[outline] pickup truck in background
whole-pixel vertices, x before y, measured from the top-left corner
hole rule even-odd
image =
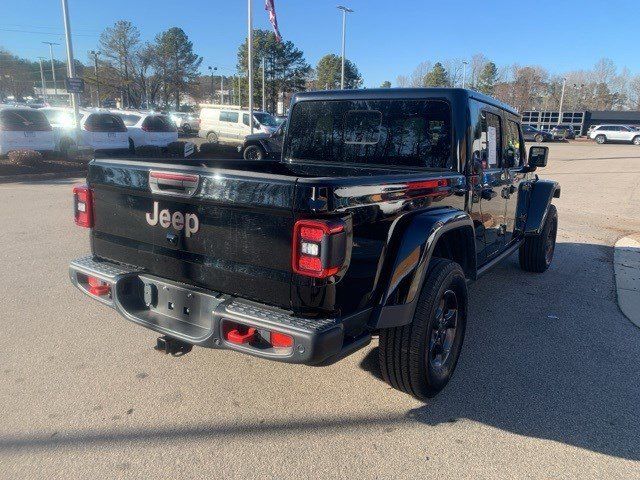
[[[368,344],[378,334],[380,368],[387,383],[420,399],[433,396],[447,384],[459,358],[468,317],[468,284],[517,250],[521,266],[525,271],[544,272],[552,262],[558,222],[552,199],[561,195],[558,183],[538,179],[533,172],[547,163],[547,147],[532,146],[527,157],[517,112],[488,96],[462,89],[370,89],[300,93],[293,97],[281,160],[153,160],[96,158],[90,163],[87,184],[74,187],[75,223],[90,229],[91,253],[70,263],[72,284],[94,299],[119,311],[126,319],[162,334],[155,347],[169,353],[187,353],[193,345],[232,350],[272,360],[313,365],[332,364]]]

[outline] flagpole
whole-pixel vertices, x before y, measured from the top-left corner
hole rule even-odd
[[[249,107],[250,134],[254,134],[253,124],[254,126],[253,115],[253,67],[252,63],[253,57],[253,33],[252,10],[252,0],[248,0],[248,85]]]

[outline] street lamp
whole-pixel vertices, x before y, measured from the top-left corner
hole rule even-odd
[[[560,102],[559,109],[558,123],[559,125],[562,121],[563,111],[563,105],[565,92],[566,82],[567,78],[563,78],[562,88]]]
[[[215,97],[214,80],[214,71],[217,71],[217,67],[208,66],[208,70],[210,71],[211,79],[211,85],[212,101],[211,99],[212,105],[215,101]]]
[[[353,10],[344,6],[337,6],[338,9],[342,11],[342,40],[341,63],[341,89],[344,89],[345,71],[345,47],[346,25],[346,17],[347,13],[353,13]]]
[[[463,66],[463,73],[462,86],[463,90],[466,86],[466,68],[468,64],[468,63],[466,60],[462,62]]]
[[[46,84],[44,74],[43,65],[42,61],[46,58],[40,56],[39,58],[38,56],[40,71],[42,87],[42,96],[45,102],[47,101]]]
[[[96,87],[97,107],[100,107],[100,93],[99,89],[98,70],[98,57],[101,52],[92,50],[88,53],[93,56],[94,62],[94,69],[96,85]],[[148,97],[147,99],[147,109],[148,107]]]
[[[42,41],[43,44],[47,44],[49,45],[50,53],[50,59],[51,65],[52,75],[54,86],[54,95],[57,96],[57,88],[56,79],[55,68],[54,63],[53,48],[54,45],[58,46],[61,44],[52,42]]]

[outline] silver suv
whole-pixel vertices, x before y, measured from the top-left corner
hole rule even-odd
[[[620,142],[631,143],[640,146],[640,131],[625,125],[599,125],[589,132],[589,138],[594,140],[599,144],[603,144],[609,142]]]

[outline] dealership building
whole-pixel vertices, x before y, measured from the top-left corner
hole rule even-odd
[[[572,126],[577,135],[585,135],[589,128],[594,125],[608,124],[623,125],[635,125],[640,126],[640,111],[576,111],[562,112],[562,119],[559,111],[524,111],[522,114],[522,123],[532,126],[537,129],[547,131],[559,124]]]

